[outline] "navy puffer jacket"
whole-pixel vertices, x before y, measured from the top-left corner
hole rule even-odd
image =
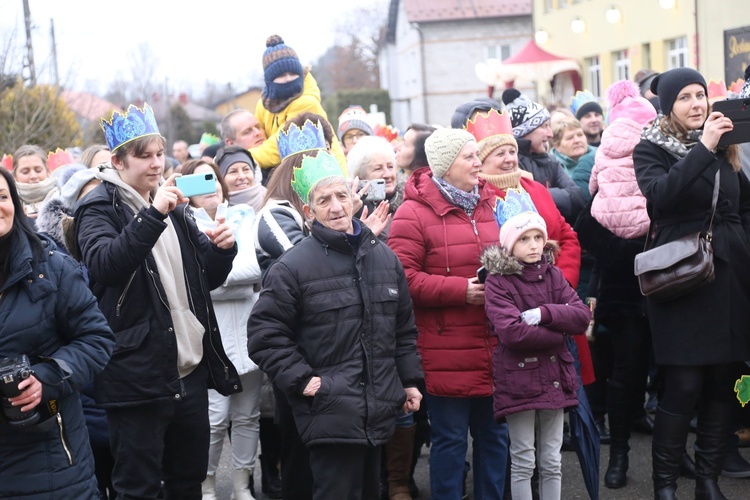
[[[74,261],[58,252],[51,241],[45,240],[46,250],[42,259],[34,258],[26,236],[16,231],[10,246],[10,267],[0,300],[0,357],[4,358],[27,354],[37,378],[42,384],[42,403],[37,407],[45,419],[32,428],[21,430],[11,427],[4,421],[0,421],[0,498],[65,498],[88,499],[98,498],[92,457],[78,390],[100,372],[108,361],[114,346],[114,337]]]

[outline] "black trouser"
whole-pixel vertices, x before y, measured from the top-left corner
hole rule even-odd
[[[381,453],[382,447],[378,446],[341,444],[311,446],[309,450],[310,462],[314,480],[313,500],[328,500],[332,499],[351,500],[379,500],[379,480]]]
[[[181,380],[181,394],[179,399],[174,398],[123,408],[112,408],[107,410],[112,450],[115,460],[112,476],[112,481],[120,500],[157,499],[163,479],[165,497],[169,499],[198,500],[202,499],[201,486],[207,472],[210,428],[208,418],[207,371],[200,367]]]
[[[611,333],[601,325],[597,329],[596,340],[590,344],[591,355],[595,378],[594,382],[584,387],[593,415],[597,421],[603,419],[607,410],[606,406],[607,396],[607,382],[612,373],[613,367],[613,341]]]
[[[607,409],[610,424],[611,446],[618,449],[627,450],[631,423],[638,413],[642,412],[647,381],[651,340],[650,327],[646,317],[619,317],[605,323],[611,339],[614,357],[612,371],[608,386]]]
[[[313,480],[308,449],[301,440],[294,419],[291,407],[285,394],[274,386],[274,393],[276,397],[276,411],[277,423],[281,440],[281,467],[282,497],[287,500],[310,500],[313,496]]]

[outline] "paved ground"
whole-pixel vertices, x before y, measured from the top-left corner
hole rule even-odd
[[[619,490],[610,490],[604,487],[603,478],[608,459],[609,447],[603,444],[601,455],[601,476],[600,499],[605,500],[636,500],[653,498],[651,479],[651,470],[650,435],[634,434],[631,443],[629,480],[627,486]],[[588,499],[581,475],[577,455],[573,452],[563,452],[563,485],[562,498],[566,500]],[[730,499],[750,499],[750,479],[739,479],[721,478],[720,485],[724,494]],[[229,500],[231,495],[231,484],[227,446],[225,446],[225,452],[222,456],[222,460],[217,479],[218,500]],[[417,468],[416,481],[422,492],[419,498],[423,500],[430,500],[428,464],[429,450],[425,448]],[[693,498],[693,482],[682,478],[678,486],[679,498]],[[258,466],[255,473],[257,500],[264,500],[268,498],[260,492],[260,474]],[[742,456],[750,460],[750,449],[741,449]],[[688,450],[692,450],[694,435],[690,434]],[[467,491],[471,492],[471,480],[469,480]]]

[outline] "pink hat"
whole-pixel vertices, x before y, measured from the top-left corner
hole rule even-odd
[[[621,80],[612,84],[607,90],[606,96],[609,104],[608,121],[610,124],[619,118],[628,118],[634,121],[643,127],[656,118],[657,114],[656,110],[652,104],[646,99],[641,97],[638,85],[634,82],[627,80]]]
[[[533,229],[539,230],[542,233],[546,244],[548,235],[545,221],[537,212],[523,212],[509,218],[502,224],[499,235],[499,242],[502,248],[506,250],[511,255],[513,247],[519,238],[526,232]]]

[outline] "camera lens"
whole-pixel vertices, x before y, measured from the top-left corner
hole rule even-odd
[[[205,176],[205,180],[209,181],[212,180],[213,176],[213,174],[206,174]]]

